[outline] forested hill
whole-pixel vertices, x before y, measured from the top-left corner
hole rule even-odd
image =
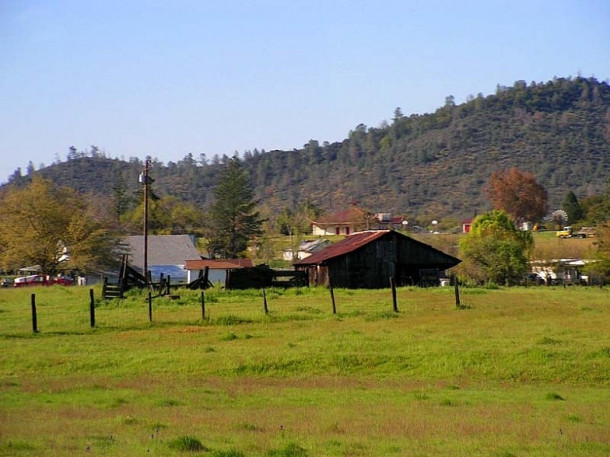
[[[571,189],[579,198],[603,192],[610,173],[610,86],[593,78],[557,78],[546,83],[517,82],[511,87],[498,87],[494,95],[472,97],[464,104],[455,104],[449,96],[444,106],[429,114],[404,116],[397,107],[393,119],[377,127],[356,126],[345,140],[330,144],[311,140],[300,149],[289,151],[249,151],[244,154],[244,162],[261,203],[273,209],[282,209],[307,200],[324,210],[341,210],[354,201],[371,210],[420,217],[467,217],[490,207],[483,190],[492,171],[514,167],[533,173],[548,190],[552,209],[560,208],[563,198]],[[137,176],[143,166],[138,158],[125,161],[107,158],[96,150],[87,153],[71,150],[67,160],[42,169],[39,173],[80,190],[112,195],[117,186],[137,187]],[[204,205],[209,202],[216,175],[226,157],[203,161],[189,155],[177,163],[155,163],[151,172],[158,195],[169,194]],[[17,172],[10,181],[21,181]]]

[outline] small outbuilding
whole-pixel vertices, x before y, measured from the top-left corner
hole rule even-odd
[[[310,285],[319,285],[346,288],[384,288],[390,286],[390,278],[394,277],[397,286],[416,285],[426,286],[437,285],[446,270],[459,264],[461,260],[394,230],[377,230],[356,233],[294,264],[296,270],[306,271]]]
[[[231,270],[245,268],[252,268],[253,264],[252,259],[198,259],[194,260],[187,260],[185,267],[187,271],[187,282],[191,282],[195,280],[202,271],[206,268],[208,269],[208,279],[210,283],[215,284],[219,283],[224,286],[226,283],[228,272]]]

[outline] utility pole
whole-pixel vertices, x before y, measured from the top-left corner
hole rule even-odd
[[[143,259],[143,267],[146,287],[148,284],[149,279],[148,272],[148,212],[149,186],[150,182],[149,171],[151,160],[150,156],[146,156],[145,165],[143,173],[140,174],[139,181],[143,185],[144,193],[144,225],[143,234],[144,238]]]

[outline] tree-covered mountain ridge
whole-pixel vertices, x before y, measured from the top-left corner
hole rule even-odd
[[[473,95],[464,103],[455,105],[453,97],[447,97],[445,105],[432,113],[403,116],[399,107],[395,110],[393,119],[376,127],[356,126],[343,141],[322,144],[312,139],[301,148],[288,151],[246,151],[242,156],[244,168],[249,172],[254,191],[262,206],[270,213],[308,202],[327,212],[343,210],[353,201],[375,212],[390,212],[421,220],[470,217],[491,207],[484,190],[492,172],[515,167],[533,174],[548,191],[551,210],[560,208],[566,194],[572,190],[579,198],[604,193],[610,173],[610,85],[592,78],[554,78],[544,83],[517,81],[512,87],[498,86],[494,95]],[[96,148],[88,152],[79,152],[72,148],[66,160],[34,172],[80,191],[113,196],[122,186],[135,193],[143,163],[141,159],[131,157],[128,161],[108,158]],[[210,161],[202,154],[198,159],[189,154],[182,160],[165,164],[154,158],[151,171],[156,194],[169,195],[206,207],[211,201],[217,175],[230,158],[214,156]],[[18,184],[25,179],[18,170],[9,180]]]

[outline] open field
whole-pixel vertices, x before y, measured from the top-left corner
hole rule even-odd
[[[333,315],[328,289],[267,290],[269,313],[265,315],[261,291],[206,291],[206,319],[201,318],[200,292],[180,290],[176,297],[153,300],[153,322],[149,323],[146,297],[135,293],[122,302],[96,302],[96,328],[89,327],[89,288],[0,289],[0,456],[175,456],[179,455],[238,456],[604,456],[610,453],[610,288],[544,287],[461,290],[463,309],[456,309],[453,288],[398,288],[398,313],[393,313],[390,290],[366,291],[336,290],[337,315]],[[36,293],[39,334],[31,332],[30,293]]]

